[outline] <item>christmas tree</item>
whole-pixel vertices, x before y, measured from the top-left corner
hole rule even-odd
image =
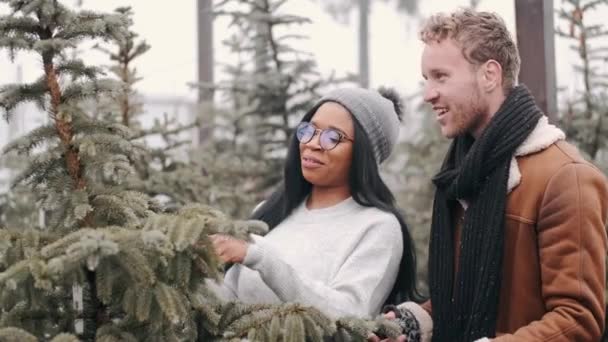
[[[205,278],[221,279],[222,266],[217,262],[208,235],[222,232],[245,240],[250,233],[264,234],[266,226],[260,222],[232,220],[223,213],[208,206],[189,204],[169,213],[149,195],[130,188],[130,178],[138,177],[137,160],[150,151],[135,142],[138,133],[126,126],[132,120],[117,122],[109,116],[91,112],[87,100],[101,96],[118,99],[125,94],[125,83],[103,78],[101,68],[87,66],[70,53],[79,43],[93,39],[126,42],[130,38],[128,10],[107,14],[73,10],[54,0],[5,0],[11,10],[10,15],[0,16],[0,48],[7,50],[12,58],[21,50],[38,53],[42,61],[42,76],[33,83],[9,85],[0,89],[0,106],[6,119],[10,121],[20,103],[33,101],[48,113],[50,124],[36,129],[6,146],[4,152],[29,156],[26,166],[13,181],[13,186],[28,187],[44,212],[45,224],[31,227],[27,221],[0,227],[0,340],[15,341],[49,340],[54,341],[190,341],[203,338],[237,339],[247,337],[252,340],[321,341],[325,339],[348,340],[364,340],[370,330],[389,336],[398,334],[398,328],[390,322],[347,319],[332,321],[314,309],[295,304],[273,305],[246,305],[238,303],[219,303],[204,285]]]
[[[123,13],[103,14],[86,11],[74,11],[56,1],[1,1],[9,5],[11,14],[0,17],[0,47],[8,51],[12,59],[19,50],[35,52],[41,56],[43,75],[33,83],[10,85],[0,88],[0,105],[6,119],[10,120],[16,106],[27,101],[34,101],[49,114],[50,124],[36,129],[6,146],[4,151],[30,155],[29,163],[13,181],[14,186],[27,185],[47,215],[45,227],[7,226],[0,230],[2,244],[0,248],[0,339],[14,341],[51,340],[55,341],[94,340],[104,341],[123,340],[196,340],[204,301],[210,296],[200,289],[205,277],[220,277],[220,268],[210,246],[208,234],[222,232],[246,238],[250,229],[263,233],[264,225],[253,222],[235,222],[213,208],[193,205],[184,207],[174,214],[167,214],[146,194],[130,190],[121,185],[128,175],[135,173],[134,162],[143,149],[131,140],[132,132],[122,124],[101,120],[85,111],[84,101],[99,95],[120,96],[122,84],[100,77],[101,70],[70,57],[69,50],[88,39],[127,40],[129,20]]]

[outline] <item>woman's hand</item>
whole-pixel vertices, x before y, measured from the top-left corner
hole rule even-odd
[[[367,341],[370,342],[407,342],[407,340],[405,336],[404,335],[400,335],[397,339],[392,339],[388,338],[386,339],[382,339],[374,334],[372,332],[368,337]],[[389,312],[384,314],[384,318],[389,320],[393,320],[396,319],[396,315],[393,311],[389,311]]]
[[[242,263],[246,255],[249,244],[248,242],[238,239],[232,237],[227,235],[221,234],[214,234],[210,236],[214,249],[216,253],[224,263]]]

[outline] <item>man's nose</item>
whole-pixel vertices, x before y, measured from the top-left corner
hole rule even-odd
[[[426,84],[424,88],[423,97],[424,101],[429,103],[434,101],[439,95],[439,94],[436,88]]]

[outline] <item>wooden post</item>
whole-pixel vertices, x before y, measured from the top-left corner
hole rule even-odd
[[[214,83],[214,62],[213,39],[213,27],[212,0],[197,0],[197,20],[198,54],[198,83]],[[210,128],[212,124],[213,117],[206,116],[202,121],[199,130],[198,144],[202,144],[207,141],[212,133]],[[212,102],[214,97],[213,91],[201,88],[200,87],[198,96],[199,106],[199,111],[198,116],[209,113],[200,113],[202,106],[199,104]]]
[[[553,13],[554,13],[553,0],[515,0],[516,29],[517,33],[517,42],[521,58],[521,68],[518,82],[525,84],[531,91],[541,109],[553,122],[557,116],[555,61],[554,43],[555,39]]]

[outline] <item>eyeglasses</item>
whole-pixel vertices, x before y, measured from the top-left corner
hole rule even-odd
[[[319,129],[315,127],[312,123],[308,122],[301,122],[296,128],[296,136],[299,142],[305,144],[309,143],[319,131],[319,144],[322,149],[327,151],[335,148],[338,144],[344,140],[350,141],[352,142],[354,140],[337,130],[332,128],[324,129]]]

